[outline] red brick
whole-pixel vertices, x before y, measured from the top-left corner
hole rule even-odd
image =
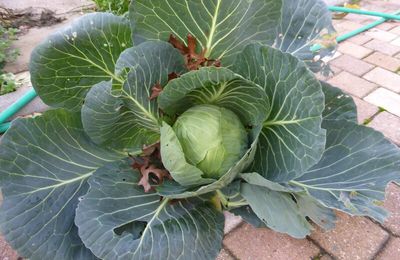
[[[388,229],[394,234],[398,236],[400,236],[400,187],[393,183],[389,185],[386,191],[386,198],[384,206],[390,213],[390,214],[389,218],[385,221],[384,226]]]
[[[342,89],[346,92],[357,97],[361,98],[367,95],[375,89],[377,88],[377,85],[373,83],[367,81],[363,79],[353,75],[352,74],[345,71],[344,71],[339,74],[328,81],[331,84]]]
[[[374,91],[366,97],[363,99],[366,101],[377,106],[381,107],[385,109],[391,113],[399,117],[400,117],[400,95],[384,88],[380,88]]]
[[[381,86],[391,90],[395,92],[400,92],[400,75],[396,73],[389,71],[379,67],[377,67],[363,76],[363,78],[364,78]]]
[[[394,115],[387,112],[383,112],[376,116],[373,120],[368,126],[373,128],[381,132],[389,139],[393,142],[399,145],[400,145],[400,118],[395,116]]]
[[[360,34],[356,36],[349,39],[347,40],[349,41],[356,44],[361,45],[362,45],[372,40],[372,38],[364,34]]]
[[[323,255],[318,259],[321,260],[334,260],[332,257],[326,254],[324,255]]]
[[[371,55],[365,58],[364,61],[366,61],[372,64],[374,64],[381,67],[391,71],[397,71],[400,66],[400,59],[395,58],[384,54],[379,52],[376,52]]]
[[[389,237],[388,233],[368,219],[361,217],[351,217],[343,213],[338,213],[338,219],[335,229],[328,231],[322,231],[318,230],[311,235],[311,238],[321,246],[330,254],[336,258],[345,260],[354,259],[372,259],[379,251],[379,250]]]
[[[356,44],[349,42],[342,42],[344,43],[340,43],[338,50],[342,53],[347,54],[356,58],[361,59],[365,57],[373,52],[372,50]]]
[[[364,61],[355,58],[348,55],[343,55],[338,58],[334,60],[329,63],[339,68],[352,73],[353,74],[358,76],[362,76],[363,75],[374,68],[374,66]]]
[[[243,260],[262,260],[266,259],[283,260],[293,259],[300,260],[308,260],[320,253],[318,247],[306,239],[296,239],[284,234],[278,233],[266,228],[255,228],[248,224],[245,224],[231,233],[225,238],[224,243],[225,247],[237,258]]]
[[[358,115],[358,122],[361,124],[365,122],[365,120],[370,118],[378,112],[378,107],[375,106],[360,99],[356,97],[353,97],[355,103],[356,103]]]
[[[9,245],[4,239],[1,235],[0,238],[0,259],[3,260],[17,260],[19,256],[18,255]]]
[[[338,34],[343,34],[357,29],[362,27],[363,26],[361,23],[353,22],[355,21],[343,20],[345,21],[338,23],[339,24],[335,25],[335,28]]]
[[[390,30],[389,32],[392,33],[399,35],[400,35],[400,25],[398,25],[398,26]]]
[[[396,24],[394,23],[389,22],[385,22],[385,23],[379,25],[374,28],[382,30],[386,31],[389,31],[395,27],[396,27]]]
[[[367,42],[367,43],[363,45],[368,48],[382,53],[387,55],[392,56],[400,52],[400,47],[389,43],[374,39],[374,40]]]
[[[396,46],[400,47],[400,37],[391,42],[391,44]]]
[[[229,212],[225,211],[224,213],[225,217],[225,222],[224,233],[226,234],[230,232],[235,228],[242,223],[242,218],[233,214]]]
[[[393,33],[387,32],[386,31],[374,28],[375,29],[372,29],[367,32],[366,31],[366,35],[372,37],[372,38],[387,42],[394,40],[397,36],[397,35]]]
[[[392,237],[381,253],[376,257],[376,260],[398,260],[400,257],[400,238],[398,238]]]
[[[224,249],[222,249],[220,253],[216,259],[217,260],[235,260],[235,258],[229,254],[229,252]]]

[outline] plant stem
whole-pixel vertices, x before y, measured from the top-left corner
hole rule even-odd
[[[250,205],[244,200],[243,200],[236,202],[229,202],[229,201],[226,197],[220,190],[216,190],[216,192],[221,202],[221,203],[224,207],[225,208],[235,208],[247,205]]]

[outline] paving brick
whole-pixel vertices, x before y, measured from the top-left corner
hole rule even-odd
[[[400,75],[396,73],[377,67],[363,76],[363,78],[364,78],[381,86],[389,89],[395,92],[400,92]]]
[[[397,35],[393,33],[387,32],[386,31],[374,28],[365,33],[366,35],[371,37],[372,38],[387,42],[394,40],[397,36]]]
[[[235,258],[229,254],[229,252],[224,249],[222,249],[220,253],[216,259],[217,260],[235,260]]]
[[[357,97],[361,98],[367,95],[375,89],[377,88],[377,85],[373,83],[367,81],[363,79],[353,75],[352,74],[345,71],[343,71],[336,76],[329,80],[327,81],[331,84],[342,89],[346,92]]]
[[[394,115],[387,112],[383,112],[376,116],[373,120],[368,126],[373,128],[381,132],[389,139],[393,142],[399,145],[400,145],[400,118],[395,116]]]
[[[358,23],[353,21],[348,20],[344,20],[344,21],[335,25],[335,28],[338,34],[343,34],[357,29],[362,27],[363,26],[362,23]]]
[[[386,54],[390,56],[394,56],[396,54],[400,52],[400,47],[387,42],[385,42],[378,40],[375,39],[370,41],[363,45],[366,47],[373,50]]]
[[[19,259],[19,257],[17,253],[12,249],[2,236],[0,236],[0,259],[3,260],[15,260]]]
[[[355,103],[356,103],[358,115],[358,122],[361,124],[365,122],[365,120],[370,118],[377,113],[379,109],[375,106],[360,99],[356,97],[353,97]]]
[[[371,63],[394,72],[397,71],[400,66],[400,59],[394,58],[379,52],[376,52],[371,55],[365,58],[364,61]]]
[[[310,237],[326,250],[330,254],[336,258],[345,260],[354,259],[370,259],[379,252],[379,250],[389,237],[389,234],[371,221],[362,217],[351,217],[343,213],[338,213],[338,220],[336,224],[336,228],[332,230],[323,232],[319,230],[314,232]]]
[[[359,45],[349,42],[342,42],[344,43],[340,43],[338,50],[342,53],[350,55],[356,58],[361,59],[365,57],[373,52],[373,50],[369,49]]]
[[[382,88],[380,88],[376,90],[363,99],[370,103],[384,108],[393,114],[400,117],[400,95],[393,92],[389,90]]]
[[[392,237],[381,253],[376,257],[376,260],[398,260],[400,257],[400,238],[398,238]]]
[[[400,37],[391,42],[392,45],[399,46],[400,48]]]
[[[400,25],[397,26],[389,31],[391,33],[395,34],[400,35]]]
[[[396,23],[389,22],[385,22],[385,23],[379,25],[374,28],[382,30],[386,31],[389,31],[395,27],[396,27]]]
[[[324,254],[326,255],[322,255],[319,259],[320,260],[334,260],[331,256]]]
[[[361,45],[362,45],[370,41],[371,39],[372,41],[372,37],[368,36],[364,34],[360,34],[356,36],[349,39],[347,40],[349,41],[356,44]]]
[[[388,187],[386,191],[386,197],[385,201],[384,206],[390,213],[390,214],[389,218],[385,221],[384,226],[388,229],[394,234],[398,236],[400,236],[400,187],[393,183],[388,186]],[[399,127],[397,131],[400,131]]]
[[[361,76],[374,68],[374,66],[364,61],[360,60],[348,55],[343,55],[338,58],[332,61],[331,64],[339,68],[349,72],[353,73],[354,75]]]
[[[251,260],[255,259],[260,260],[268,259],[281,260],[293,259],[300,260],[308,260],[319,254],[319,248],[306,239],[295,239],[287,235],[275,232],[266,228],[255,228],[248,224],[244,224],[244,225],[232,232],[225,238],[224,243],[225,247],[237,258],[243,260]]]
[[[240,224],[242,223],[242,218],[233,214],[229,212],[225,211],[224,213],[225,217],[225,222],[224,233],[227,234],[230,232]]]

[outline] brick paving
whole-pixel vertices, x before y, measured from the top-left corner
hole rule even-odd
[[[331,255],[338,259],[346,260],[349,259],[372,259],[380,250],[385,243],[389,238],[389,234],[371,221],[370,219],[359,217],[350,217],[349,215],[342,213],[337,213],[338,219],[336,223],[336,228],[328,231],[323,231],[319,230],[311,235],[311,239],[321,246],[323,248]]]
[[[385,223],[381,225],[367,218],[359,217],[352,217],[339,213],[337,227],[330,231],[324,232],[316,228],[310,237],[300,240],[266,229],[256,229],[231,214],[226,214],[225,237],[222,250],[218,260],[254,259],[294,260],[301,259],[325,260],[338,259],[348,260],[359,259],[400,260],[400,187],[392,183],[387,190],[384,206],[391,214]],[[340,44],[338,51],[333,57],[324,59],[330,64],[334,74],[327,78],[331,84],[335,85],[354,97],[358,110],[358,121],[382,132],[388,138],[400,146],[400,22],[389,21],[365,33],[360,34]],[[351,31],[371,22],[375,21],[379,18],[350,14],[343,19],[334,22],[339,35]],[[400,0],[362,0],[363,9],[392,13],[400,9]],[[0,260],[16,260],[18,256],[0,236]],[[23,70],[26,66],[27,58],[23,55],[18,64],[10,65],[15,72]],[[35,45],[29,37],[25,41],[28,49]],[[24,49],[25,54],[29,51]]]

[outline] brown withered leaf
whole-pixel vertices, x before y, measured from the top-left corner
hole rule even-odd
[[[201,67],[208,66],[213,66],[220,67],[222,63],[218,60],[212,60],[205,57],[206,50],[208,49],[204,49],[199,53],[196,52],[197,46],[197,39],[189,33],[187,37],[187,42],[188,42],[187,46],[182,42],[177,39],[174,35],[170,35],[169,43],[170,43],[184,55],[185,59],[186,67],[187,65],[188,70],[197,70]]]
[[[185,46],[185,44],[178,40],[175,36],[171,34],[168,42],[172,44],[174,48],[178,49],[183,55],[186,55],[189,51],[188,47]]]
[[[163,90],[163,89],[160,83],[158,82],[151,88],[152,92],[151,97],[150,95],[149,100],[153,100],[159,96]],[[179,75],[177,73],[173,72],[168,75],[168,81],[170,81],[179,77]]]
[[[151,89],[152,92],[150,98],[149,96],[149,100],[153,100],[159,96],[163,89],[161,85],[158,83],[156,83]]]
[[[142,167],[140,171],[142,176],[138,184],[138,185],[143,186],[144,190],[146,193],[152,190],[153,187],[152,187],[151,183],[160,184],[163,182],[164,178],[171,178],[170,175],[167,170],[159,169],[154,166],[155,165],[151,165],[147,167],[143,166]]]
[[[141,157],[133,158],[134,160],[132,167],[140,172],[141,178],[138,185],[143,186],[145,192],[148,192],[152,190],[152,183],[157,185],[162,183],[165,178],[171,179],[171,176],[168,171],[161,166],[163,168],[160,168],[153,163],[161,160],[160,143],[158,142],[151,145],[143,147],[143,152]]]
[[[168,77],[168,81],[170,81],[179,77],[181,75],[176,74],[178,73],[173,72],[169,74]]]

